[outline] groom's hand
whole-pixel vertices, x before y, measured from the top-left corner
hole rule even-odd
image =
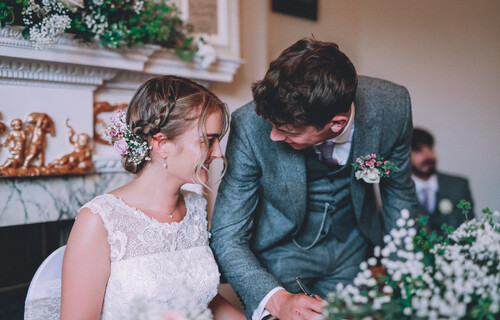
[[[281,290],[274,293],[266,305],[266,309],[275,317],[281,320],[297,320],[308,319],[306,320],[317,318],[321,315],[324,301],[318,296],[311,297],[304,294],[292,294],[285,290]]]

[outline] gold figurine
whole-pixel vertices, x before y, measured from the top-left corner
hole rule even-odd
[[[92,159],[93,145],[92,139],[87,133],[82,133],[75,135],[75,131],[68,123],[69,119],[66,120],[66,126],[70,129],[67,136],[70,143],[73,147],[73,151],[63,156],[59,159],[52,161],[47,165],[45,165],[45,157],[46,135],[55,136],[55,126],[53,121],[47,114],[35,112],[29,114],[23,127],[23,122],[19,119],[15,119],[11,121],[11,129],[4,143],[0,143],[0,147],[6,147],[11,154],[0,167],[0,176],[8,177],[21,176],[32,176],[75,173],[82,174],[91,172],[94,168]],[[0,123],[0,134],[8,129],[1,121]],[[39,160],[38,165],[32,165],[35,160]]]
[[[23,169],[27,170],[30,164],[34,159],[39,158],[39,167],[43,168],[45,164],[45,153],[44,149],[45,141],[45,136],[48,132],[51,136],[55,136],[55,126],[52,119],[48,115],[44,113],[32,113],[27,116],[26,123],[28,125],[29,131],[31,134],[31,140],[29,144],[26,156],[24,160]]]
[[[11,121],[11,126],[12,128],[3,144],[0,145],[8,148],[9,152],[11,153],[11,157],[6,160],[3,165],[0,166],[0,174],[7,170],[5,169],[11,168],[15,169],[19,167],[23,164],[24,159],[24,155],[26,147],[26,135],[22,127],[22,121],[19,119],[15,119]]]
[[[77,134],[76,139],[73,139],[75,132],[73,128],[68,123],[69,118],[66,121],[66,126],[70,129],[68,133],[68,139],[74,148],[73,152],[65,155],[59,159],[51,162],[48,166],[53,173],[83,173],[91,171],[93,168],[91,139],[89,135],[84,133]]]
[[[5,130],[6,132],[7,127],[3,122],[0,122],[0,134],[2,134]]]

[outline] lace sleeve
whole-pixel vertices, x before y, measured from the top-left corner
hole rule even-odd
[[[116,198],[108,193],[97,197],[83,205],[82,208],[87,208],[91,210],[91,212],[100,216],[108,233],[108,242],[110,245],[110,257],[111,261],[117,261],[123,258],[126,251],[127,237],[123,232],[118,230],[116,225],[117,221],[114,217],[116,214]]]

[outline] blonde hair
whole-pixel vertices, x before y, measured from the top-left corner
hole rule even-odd
[[[229,112],[226,105],[213,93],[204,87],[191,80],[174,76],[162,76],[150,79],[141,85],[136,92],[130,102],[127,110],[126,121],[131,131],[139,136],[145,141],[149,142],[156,133],[162,133],[170,140],[175,141],[180,137],[197,122],[205,147],[201,148],[202,152],[195,166],[195,178],[201,181],[200,174],[209,152],[208,136],[206,132],[205,123],[209,115],[219,110],[222,114],[223,128],[220,138],[224,136],[228,129],[229,123]],[[128,154],[122,157],[122,164],[126,171],[137,174],[144,168],[148,154],[144,154],[139,161],[133,161]],[[224,169],[222,174],[224,174],[227,162],[223,155]]]

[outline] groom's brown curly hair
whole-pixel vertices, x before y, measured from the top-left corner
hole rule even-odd
[[[277,126],[288,125],[298,128],[309,125],[322,128],[337,114],[347,112],[354,99],[358,82],[356,70],[349,59],[339,48],[337,44],[328,42],[323,42],[310,38],[300,40],[282,52],[276,60],[272,61],[264,79],[253,84],[252,89],[257,114]]]

